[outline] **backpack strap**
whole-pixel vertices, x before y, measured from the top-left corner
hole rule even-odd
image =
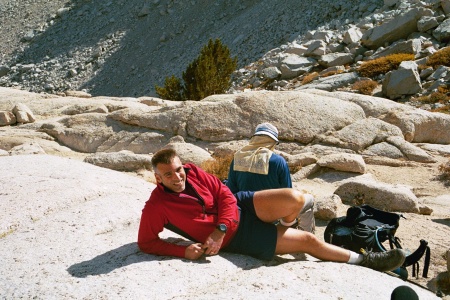
[[[399,249],[402,249],[402,247],[400,243],[401,239],[397,237],[390,233],[389,234],[388,236],[389,240],[389,244],[391,249],[394,249],[394,246]]]
[[[416,279],[420,279],[418,278],[419,268],[419,262],[416,262],[412,264],[412,276],[416,278]],[[416,271],[417,269],[417,273]]]
[[[420,259],[424,254],[427,248],[428,242],[424,240],[420,240],[420,246],[411,254],[406,257],[404,265],[406,267],[411,265],[420,260]]]
[[[420,245],[418,249],[411,254],[407,256],[403,265],[405,267],[412,265],[413,267],[413,271],[412,276],[414,277],[418,277],[419,270],[420,264],[419,266],[419,261],[425,253],[424,266],[422,275],[425,279],[428,275],[428,271],[430,262],[430,249],[428,245],[428,242],[424,240],[420,240]],[[417,274],[416,272],[417,269]]]
[[[430,261],[430,247],[428,246],[427,245],[426,250],[424,263],[424,267],[422,276],[425,278],[427,278],[428,274],[428,272]]]

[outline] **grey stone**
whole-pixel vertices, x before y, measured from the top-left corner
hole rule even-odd
[[[111,152],[107,153],[99,152],[85,157],[84,162],[92,164],[101,167],[119,171],[124,171],[128,172],[137,171],[143,169],[152,169],[151,162],[151,156],[142,154],[135,154],[130,151],[123,150],[119,152]]]
[[[447,19],[441,23],[437,28],[435,28],[432,34],[438,41],[442,42],[446,42],[450,40],[450,19]]]
[[[391,99],[395,99],[399,98],[403,95],[412,95],[417,93],[422,90],[422,87],[420,77],[416,70],[408,69],[399,69],[392,71],[388,72],[385,77],[382,84],[382,90],[384,95]]]
[[[364,174],[366,171],[366,165],[361,155],[342,153],[333,154],[321,157],[316,163],[322,167],[331,168],[340,171],[347,172],[351,172]]]
[[[411,39],[411,40],[399,42],[394,43],[388,47],[387,47],[380,51],[376,51],[375,53],[370,56],[370,59],[374,59],[387,56],[389,55],[401,53],[414,54],[416,58],[417,57],[418,57],[421,51],[421,41],[418,39]]]
[[[16,117],[13,112],[7,111],[0,111],[0,126],[3,126],[12,125],[16,123]]]
[[[308,84],[301,86],[295,89],[297,90],[312,89],[316,89],[328,91],[332,91],[340,87],[347,86],[357,81],[360,76],[355,72],[348,73],[338,74],[318,79]]]
[[[4,65],[0,65],[0,77],[7,75],[10,70],[10,68],[8,66]]]
[[[432,16],[433,14],[432,10],[421,8],[413,8],[387,22],[385,22],[380,25],[366,31],[361,38],[361,43],[365,46],[371,49],[375,49],[387,43],[391,43],[401,39],[406,38],[412,33],[418,30],[417,27],[417,21],[424,16]]]
[[[318,59],[319,64],[325,67],[331,67],[348,65],[354,62],[354,55],[349,53],[330,53],[332,54],[327,54],[320,56],[319,61]]]
[[[419,18],[417,25],[419,31],[421,32],[425,32],[429,30],[438,26],[439,24],[439,23],[435,17],[426,16]]]
[[[275,79],[279,77],[282,74],[280,70],[276,67],[267,67],[269,68],[265,68],[262,73],[263,73],[264,78],[269,79]]]

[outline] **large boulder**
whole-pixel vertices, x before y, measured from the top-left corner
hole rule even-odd
[[[419,208],[418,199],[411,190],[410,187],[403,185],[393,185],[376,181],[368,174],[353,178],[351,178],[343,181],[341,185],[333,192],[340,197],[343,203],[351,205],[358,205],[364,203],[383,210],[404,212],[419,213]]]
[[[144,113],[134,110],[125,110],[117,111],[109,115],[112,119],[134,125],[185,137],[190,137],[206,141],[222,141],[237,140],[245,138],[250,138],[257,124],[269,121],[280,129],[280,139],[308,144],[313,140],[318,133],[336,130],[363,118],[363,112],[358,106],[329,97],[323,97],[299,91],[273,92],[266,91],[241,93],[236,95],[212,95],[199,102],[187,101],[184,107],[168,108],[163,110]]]
[[[35,118],[33,113],[25,104],[21,103],[18,103],[13,107],[12,112],[14,114],[16,118],[17,123],[22,123],[20,124],[27,123],[31,123],[35,121]]]
[[[418,109],[386,99],[378,97],[357,94],[346,92],[328,92],[317,90],[306,90],[305,92],[332,97],[351,102],[356,104],[362,108],[366,116],[377,118],[400,128],[406,141],[410,142],[419,143],[450,144],[450,115],[441,113],[430,112],[422,109]]]
[[[394,110],[379,118],[398,127],[402,130],[405,140],[410,142],[419,143],[446,144],[450,144],[450,116],[442,113],[434,113],[423,110],[415,109],[417,110],[399,111]]]
[[[381,50],[376,52],[372,55],[371,54],[370,59],[374,59],[387,56],[390,55],[400,53],[407,53],[414,54],[416,58],[417,57],[419,56],[421,50],[421,40],[419,39],[410,39],[412,40],[402,41],[396,42],[389,46],[390,47],[383,48],[379,48],[383,50]]]
[[[436,159],[434,158],[425,151],[420,148],[415,146],[412,144],[407,142],[402,138],[398,136],[391,136],[386,139],[387,142],[393,145],[399,149],[409,160],[425,163],[431,163],[436,162]]]
[[[316,140],[319,143],[331,144],[337,147],[350,149],[359,152],[372,145],[378,143],[385,141],[390,136],[402,136],[401,130],[397,127],[388,123],[375,118],[370,117],[365,119],[360,120],[349,125],[336,132],[325,135],[319,135]]]
[[[362,154],[368,156],[376,156],[389,158],[396,159],[406,159],[406,157],[400,150],[400,149],[393,145],[387,142],[380,142],[382,143],[377,143],[370,146],[365,149]]]
[[[140,170],[145,169],[152,169],[151,162],[151,156],[142,154],[135,154],[130,151],[124,150],[119,152],[105,153],[100,152],[87,156],[83,161],[100,167],[101,167],[119,171],[124,171],[131,172]]]
[[[362,157],[362,156],[356,154],[339,153],[335,154],[331,154],[326,156],[321,157],[317,162],[318,165],[322,167],[332,168],[338,171],[359,173],[364,174],[366,171],[366,165]]]
[[[50,94],[31,93],[26,91],[0,87],[0,110],[9,111],[17,104],[21,103],[27,107],[33,114],[36,119],[49,118],[53,116],[60,116],[61,112],[77,105],[83,108],[90,107],[98,107],[102,105],[106,106],[107,110],[110,112],[126,108],[139,108],[145,110],[151,110],[159,108],[157,107],[153,107],[140,103],[137,99],[133,98],[98,97],[87,98],[73,97],[66,97]]]
[[[140,252],[136,242],[141,211],[155,185],[133,176],[74,160],[45,155],[6,156],[0,159],[0,168],[9,172],[0,172],[0,190],[4,191],[0,203],[0,247],[2,251],[0,281],[1,294],[6,298],[30,299],[37,295],[41,298],[70,299],[116,298],[120,295],[135,299],[209,298],[213,296],[225,299],[232,298],[256,298],[261,297],[284,298],[288,295],[300,295],[311,299],[328,298],[332,295],[336,295],[335,282],[329,280],[331,274],[340,273],[345,274],[338,293],[340,298],[369,298],[375,294],[383,298],[388,298],[394,288],[406,282],[387,274],[348,264],[328,262],[320,262],[307,255],[281,255],[268,262],[246,256],[221,251],[219,255],[205,257],[195,263],[182,259],[151,255]],[[333,211],[339,207],[339,198],[335,196],[329,201],[317,200],[317,211],[327,219],[335,215]],[[163,240],[183,245],[187,243],[185,239],[167,229],[159,235]],[[410,284],[422,299],[439,299],[430,292]],[[193,277],[192,273],[205,275],[201,281]],[[243,281],[259,283],[255,285],[241,285]],[[286,279],[293,285],[286,289]]]
[[[382,91],[384,95],[391,99],[399,98],[405,95],[414,95],[422,90],[422,86],[420,77],[417,71],[417,65],[416,69],[412,68],[402,68],[402,63],[399,68],[399,69],[388,72],[384,78],[382,84]]]
[[[62,144],[70,148],[80,152],[90,153],[99,152],[118,152],[122,150],[128,150],[140,154],[144,154],[157,151],[168,142],[169,137],[157,132],[149,132],[144,129],[122,123],[109,118],[107,114],[99,113],[85,113],[62,118],[56,121],[44,122],[39,129],[51,136]]]

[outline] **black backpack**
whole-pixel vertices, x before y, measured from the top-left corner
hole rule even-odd
[[[336,245],[358,253],[363,249],[367,251],[378,252],[382,252],[387,251],[382,243],[388,240],[391,250],[395,247],[402,249],[399,238],[395,236],[396,231],[399,226],[399,221],[402,216],[396,213],[386,212],[367,205],[349,207],[346,216],[335,218],[330,221],[327,226],[324,233],[324,240],[328,243]],[[420,246],[412,253],[407,256],[405,261],[400,270],[394,273],[399,274],[403,279],[407,279],[407,274],[406,267],[413,265],[413,272],[411,276],[418,277],[419,269],[419,261],[425,253],[424,266],[422,276],[427,278],[430,259],[430,249],[426,240],[420,240]]]

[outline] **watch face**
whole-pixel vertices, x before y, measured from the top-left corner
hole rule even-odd
[[[227,230],[227,226],[224,224],[219,224],[218,227],[219,230],[223,232],[226,232]]]

